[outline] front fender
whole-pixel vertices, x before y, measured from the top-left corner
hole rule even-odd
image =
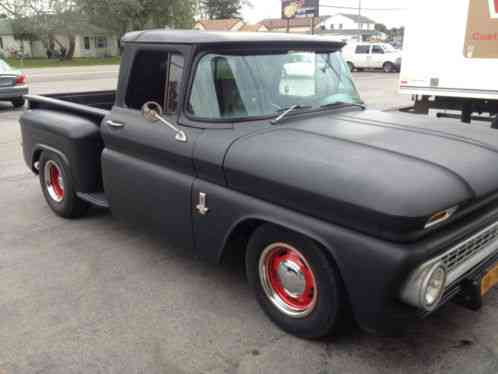
[[[397,300],[400,285],[413,265],[409,250],[402,245],[380,240],[355,231],[331,224],[315,218],[307,216],[208,182],[197,180],[194,184],[192,196],[193,218],[193,227],[197,251],[200,256],[212,261],[220,261],[226,242],[234,230],[246,221],[260,221],[273,223],[307,236],[323,246],[336,262],[347,289],[356,319],[364,329],[372,331],[386,331],[389,327],[382,324],[393,325],[392,317],[394,313],[400,316],[413,311],[413,308],[406,307]],[[198,197],[201,192],[206,194],[206,204],[209,210],[205,215],[200,214],[195,208],[198,203]]]

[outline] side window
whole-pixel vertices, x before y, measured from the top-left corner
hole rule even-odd
[[[180,91],[179,92],[182,79],[184,68],[184,60],[183,56],[176,54],[172,54],[170,59],[169,68],[168,78],[167,83],[166,98],[164,107],[166,113],[176,113],[178,106],[178,102]]]
[[[358,54],[369,54],[370,50],[370,46],[368,45],[357,45],[355,53]]]
[[[154,101],[164,106],[165,112],[170,113],[176,112],[178,104],[179,91],[184,67],[184,62],[183,57],[177,54],[170,54],[166,51],[148,50],[142,50],[137,53],[135,57],[129,79],[125,102],[129,108],[140,110],[144,103],[148,101]]]
[[[372,48],[372,54],[384,54],[384,50],[381,46],[377,45],[374,45]]]

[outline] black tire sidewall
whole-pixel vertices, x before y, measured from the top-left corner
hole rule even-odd
[[[257,230],[249,241],[246,257],[246,269],[248,280],[255,292],[258,301],[270,319],[285,331],[294,335],[305,338],[319,338],[334,333],[340,320],[345,302],[342,282],[336,269],[319,246],[311,240],[293,232],[273,225],[265,224]],[[313,310],[308,316],[301,318],[293,318],[282,313],[271,301],[267,296],[261,284],[259,277],[259,259],[264,249],[269,245],[276,242],[280,242],[288,244],[300,251],[309,263],[317,284],[318,296],[317,302]]]
[[[393,73],[395,70],[395,66],[391,62],[387,62],[383,64],[383,69],[385,73]]]
[[[17,108],[23,107],[25,104],[25,100],[22,98],[18,99],[13,99],[11,102],[14,107]]]

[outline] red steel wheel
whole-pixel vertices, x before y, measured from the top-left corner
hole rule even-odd
[[[316,280],[312,270],[308,262],[299,250],[285,243],[273,243],[265,248],[260,256],[259,265],[259,271],[260,281],[263,289],[270,301],[282,312],[286,315],[293,318],[302,318],[307,316],[313,311],[317,301],[318,292]]]
[[[64,184],[63,175],[60,168],[54,160],[50,160],[45,163],[44,170],[44,178],[47,191],[51,199],[59,203],[64,199]]]

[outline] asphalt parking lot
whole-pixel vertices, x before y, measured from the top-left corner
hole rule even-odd
[[[8,104],[0,103],[0,248],[0,374],[23,373],[248,373],[287,373],[325,374],[346,373],[451,373],[498,374],[498,289],[491,291],[482,310],[476,313],[449,304],[435,315],[412,326],[404,336],[395,338],[372,336],[357,330],[344,337],[316,342],[301,340],[287,335],[274,326],[261,311],[246,284],[242,268],[234,264],[217,266],[202,262],[189,253],[170,247],[141,228],[127,226],[115,221],[107,211],[92,210],[86,218],[74,221],[63,220],[52,214],[42,197],[38,181],[25,166],[22,160],[18,119],[21,112],[12,110]],[[86,67],[53,71],[37,70],[29,72],[33,93],[96,90],[114,88],[117,72],[115,67]],[[396,94],[397,76],[368,72],[354,75],[363,98],[373,108],[386,109],[409,104],[409,99]]]

